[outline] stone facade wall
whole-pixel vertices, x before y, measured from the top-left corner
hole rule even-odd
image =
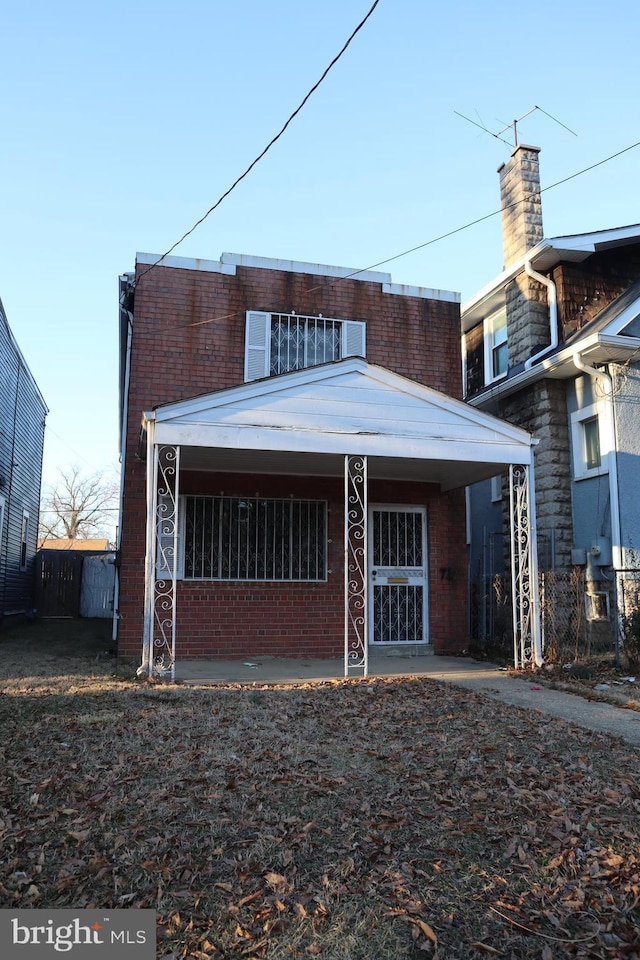
[[[535,486],[539,555],[543,555],[543,540],[550,542],[553,535],[555,541],[556,569],[569,569],[571,565],[571,550],[574,540],[573,533],[570,478],[571,474],[568,419],[565,384],[561,381],[545,380],[537,382],[534,386],[503,401],[501,412],[505,419],[531,432],[540,441],[535,451]]]
[[[550,343],[550,327],[546,288],[523,272],[506,286],[506,303],[509,365],[511,369],[523,363],[545,346]]]

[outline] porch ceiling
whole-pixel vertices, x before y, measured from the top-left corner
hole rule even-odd
[[[181,446],[183,468],[233,472],[276,473],[298,475],[342,476],[345,454],[369,457],[369,476],[390,479],[417,479],[438,484],[444,489],[460,487],[503,471],[511,463],[531,463],[533,439],[524,431],[456,400],[358,358],[351,358],[161,406],[143,418],[143,425],[153,424],[154,443]]]
[[[216,449],[182,446],[181,451],[181,467],[185,470],[210,471],[226,473],[271,474],[297,476],[344,477],[344,455],[282,451],[268,451],[225,449]],[[401,481],[418,481],[438,484],[443,490],[452,489],[470,484],[505,471],[507,466],[503,463],[479,463],[443,460],[428,460],[369,456],[368,461],[368,474],[370,479],[381,479]]]

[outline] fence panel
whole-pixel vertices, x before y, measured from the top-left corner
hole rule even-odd
[[[111,618],[113,611],[115,579],[115,567],[107,556],[87,556],[83,563],[79,611],[81,617],[90,618]]]
[[[79,609],[83,557],[64,551],[40,551],[37,556],[36,565],[36,581],[35,585],[36,609],[39,616],[47,618],[64,617],[72,618],[78,615]]]

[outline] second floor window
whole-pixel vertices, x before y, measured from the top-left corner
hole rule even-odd
[[[247,311],[246,322],[245,366],[245,381],[281,374],[352,356],[365,356],[365,322],[288,314]]]
[[[508,371],[508,352],[506,311],[502,309],[492,315],[485,320],[485,342],[486,346],[485,363],[485,381],[489,383],[506,375]]]

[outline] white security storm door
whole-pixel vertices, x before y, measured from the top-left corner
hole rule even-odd
[[[418,506],[372,506],[369,515],[369,605],[370,641],[373,645],[395,643],[422,643],[428,641],[426,527],[426,508]]]

